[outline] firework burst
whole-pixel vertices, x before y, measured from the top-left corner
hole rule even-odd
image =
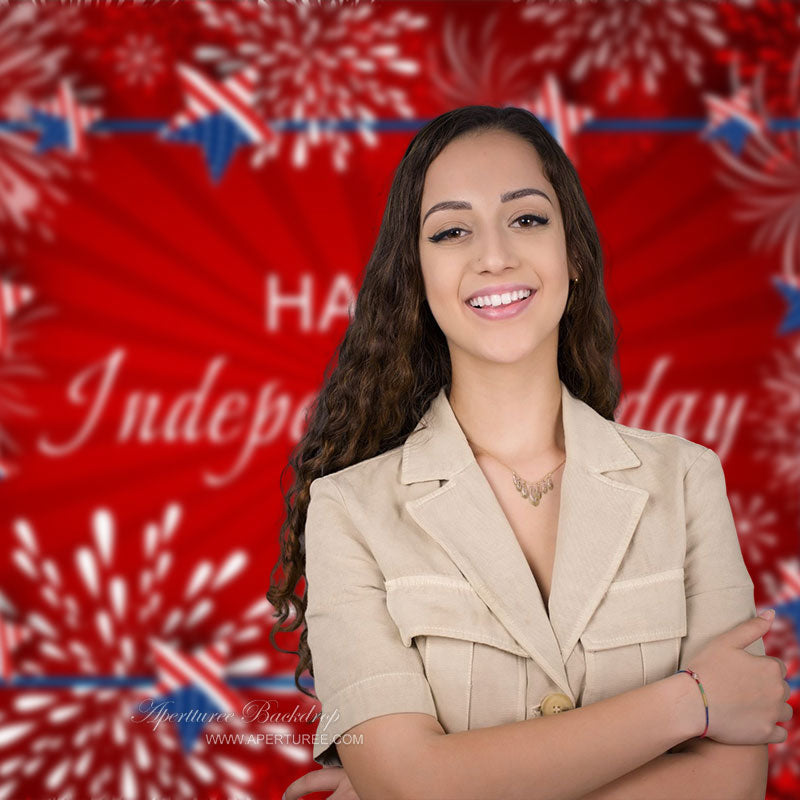
[[[113,60],[114,68],[127,85],[132,86],[141,85],[151,90],[166,71],[165,60],[165,50],[150,33],[139,34],[135,33],[128,33],[124,38],[113,50]]]
[[[32,4],[18,4],[5,11],[0,22],[0,121],[23,121],[27,119],[31,105],[51,94],[64,72],[68,49],[63,43],[65,36],[75,32],[81,24],[77,8],[60,8],[44,9]],[[62,185],[73,170],[62,154],[36,155],[34,151],[37,135],[32,132],[0,126],[0,216],[0,257],[21,249],[26,237],[33,234],[49,237],[54,206],[65,199]]]
[[[789,283],[800,288],[800,138],[797,131],[770,132],[757,130],[749,137],[741,158],[734,156],[721,141],[711,140],[711,147],[726,169],[719,175],[720,181],[736,192],[741,205],[736,218],[757,224],[753,245],[763,249],[780,248],[781,276]],[[753,109],[760,118],[767,121],[769,112],[764,90],[764,68],[757,75],[751,91]],[[800,113],[800,49],[793,60],[789,86],[789,106]],[[740,89],[735,63],[732,67],[734,90]]]
[[[773,351],[774,364],[764,371],[760,381],[759,406],[747,413],[752,419],[760,442],[753,455],[769,465],[773,479],[787,490],[787,495],[796,512],[800,512],[798,506],[800,479],[800,450],[797,445],[800,440],[800,340],[795,340],[793,347]]]
[[[426,26],[428,19],[405,8],[393,9],[323,0],[316,3],[252,3],[222,4],[204,3],[197,5],[211,31],[233,35],[236,43],[230,47],[206,45],[196,48],[196,60],[213,64],[224,76],[250,65],[257,70],[258,112],[268,120],[308,121],[308,127],[295,133],[291,161],[297,169],[307,166],[310,148],[324,142],[330,144],[334,168],[344,171],[352,146],[349,132],[321,126],[322,120],[351,120],[364,143],[374,148],[378,140],[369,125],[380,115],[397,114],[410,119],[414,114],[405,89],[395,85],[398,76],[403,79],[419,73],[419,62],[404,54],[397,40]],[[253,155],[253,166],[259,166],[275,150],[258,148]]]
[[[115,519],[108,509],[97,508],[92,515],[92,542],[74,549],[74,575],[68,573],[44,553],[34,530],[26,518],[14,521],[16,541],[11,562],[37,598],[34,608],[17,616],[24,627],[34,632],[32,642],[19,648],[14,671],[23,676],[46,676],[54,674],[127,676],[155,674],[151,643],[156,638],[172,648],[187,650],[201,640],[224,640],[237,652],[226,673],[265,671],[270,661],[258,647],[266,640],[265,627],[271,607],[263,598],[253,603],[234,621],[219,621],[218,600],[250,561],[246,552],[236,549],[218,563],[201,557],[189,571],[182,591],[178,593],[173,542],[183,512],[180,504],[170,502],[159,521],[144,524],[140,542],[139,567],[131,576],[130,555],[119,552]],[[41,793],[93,796],[109,793],[124,797],[159,796],[197,797],[210,786],[220,786],[231,798],[246,795],[255,773],[235,750],[199,739],[190,754],[183,753],[173,726],[165,723],[158,728],[131,722],[131,712],[142,699],[142,688],[73,688],[64,690],[39,689],[13,692],[8,712],[0,714],[0,797],[12,797],[33,774],[40,782]],[[208,733],[242,731],[245,720],[208,723]],[[296,748],[286,744],[271,750],[294,762],[300,759]],[[243,745],[264,753],[264,743],[254,737]],[[10,599],[0,597],[0,607],[14,609]],[[265,730],[284,732],[287,726],[275,724]]]
[[[699,86],[715,49],[727,43],[727,35],[716,4],[691,0],[665,0],[658,2],[611,0],[601,3],[562,2],[523,4],[520,12],[522,19],[548,30],[544,43],[533,46],[531,57],[534,63],[546,63],[563,68],[568,63],[567,74],[573,81],[583,81],[590,73],[597,72],[606,79],[605,100],[611,103],[617,102],[623,93],[637,86],[649,96],[655,95],[678,71],[693,85]]]
[[[730,502],[736,523],[736,527],[742,549],[749,563],[757,565],[764,564],[764,551],[773,551],[777,546],[780,540],[778,535],[773,528],[778,521],[778,516],[774,509],[768,507],[764,496],[759,494],[746,499],[738,492],[731,492],[730,497]]]
[[[439,91],[446,104],[452,107],[476,103],[501,106],[507,104],[509,97],[529,93],[532,87],[529,63],[526,56],[509,57],[506,49],[494,30],[499,18],[498,12],[489,14],[481,27],[478,40],[474,42],[470,38],[474,27],[467,23],[459,25],[455,15],[450,14],[445,18],[442,28],[442,42],[429,49],[428,61],[431,82]]]

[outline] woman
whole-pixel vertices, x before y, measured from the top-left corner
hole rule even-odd
[[[287,631],[302,626],[297,674],[309,668],[322,705],[313,759],[330,768],[305,775],[288,788],[286,798],[334,789],[333,798],[529,798],[590,797],[763,797],[768,743],[784,741],[786,732],[774,723],[791,718],[784,664],[764,654],[762,637],[771,622],[754,616],[753,587],[738,545],[719,459],[712,450],[674,435],[629,428],[612,420],[620,393],[612,315],[605,299],[599,238],[574,167],[535,115],[522,109],[473,106],[449,111],[419,130],[396,171],[375,248],[365,271],[352,321],[291,463],[296,473],[279,561],[287,578],[267,593],[285,623],[290,603],[298,615]],[[308,593],[300,598],[293,591],[305,574]]]

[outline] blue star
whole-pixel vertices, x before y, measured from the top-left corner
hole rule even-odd
[[[41,128],[41,134],[35,150],[37,154],[45,152],[55,147],[69,147],[70,141],[69,132],[66,119],[38,110],[33,110],[32,117],[35,124]]]
[[[789,601],[771,606],[775,608],[776,616],[781,616],[787,619],[792,623],[797,640],[800,641],[800,597],[795,597]],[[796,674],[792,676],[787,675],[785,679],[793,690],[800,689],[800,674]]]
[[[788,302],[789,306],[787,314],[778,330],[778,334],[785,334],[800,329],[800,289],[776,278],[772,280],[777,288]]]
[[[735,118],[730,118],[708,133],[707,139],[719,138],[728,142],[730,149],[737,155],[741,155],[746,139],[750,132],[750,128],[740,120]]]
[[[217,112],[166,134],[168,140],[199,144],[204,150],[206,162],[214,182],[218,182],[237,148],[242,145],[249,144],[250,140],[233,119],[223,112]]]
[[[554,124],[552,119],[548,117],[539,116],[539,120],[551,135],[555,138],[557,137],[557,132]]]
[[[201,715],[224,712],[201,689],[194,685],[186,685],[167,694],[152,698],[146,703],[141,703],[132,710],[132,718],[155,725],[160,718],[163,725],[168,719],[165,715],[182,714],[186,715],[172,720],[177,728],[184,754],[190,752],[207,723]]]

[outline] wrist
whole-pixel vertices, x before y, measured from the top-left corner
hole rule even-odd
[[[695,681],[689,674],[681,672],[669,676],[662,680],[672,714],[670,720],[671,729],[676,739],[676,744],[702,735],[706,727],[706,707],[699,687]]]

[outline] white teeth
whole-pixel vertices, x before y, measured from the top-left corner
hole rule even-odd
[[[531,290],[516,290],[509,293],[507,292],[500,294],[494,294],[481,297],[476,297],[469,300],[469,304],[474,307],[494,306],[507,305],[518,300],[526,298],[531,294]]]

